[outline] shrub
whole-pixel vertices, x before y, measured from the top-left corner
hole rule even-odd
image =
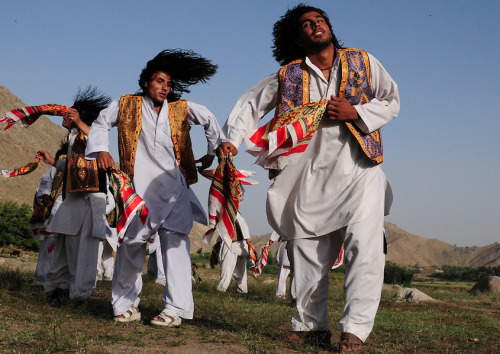
[[[40,242],[33,239],[31,231],[28,228],[28,224],[32,214],[32,211],[30,206],[26,204],[19,205],[11,201],[1,202],[0,200],[0,246],[12,244],[15,245],[32,250],[38,250],[40,246]]]
[[[384,283],[396,285],[394,284],[402,285],[406,287],[410,287],[414,276],[414,272],[404,267],[399,266],[391,262],[386,262],[384,273]]]

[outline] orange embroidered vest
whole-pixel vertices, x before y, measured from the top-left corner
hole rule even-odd
[[[368,56],[366,52],[362,50],[349,48],[350,49],[339,49],[340,55],[342,74],[338,97],[344,97],[353,105],[363,104],[368,102],[374,97],[371,89],[369,80],[370,76],[370,69]],[[280,69],[279,75],[280,87],[280,96],[276,110],[275,115],[280,114],[293,108],[309,102],[309,74],[303,59],[299,59],[288,64]],[[380,130],[379,129],[369,134],[364,133],[354,124],[350,122],[344,122],[358,142],[363,151],[376,164],[383,162],[383,147]]]
[[[133,180],[135,158],[139,136],[142,126],[142,96],[138,95],[125,95],[120,98],[119,120],[118,127],[118,142],[120,161],[120,169],[127,174]],[[179,100],[168,104],[169,115],[169,119],[171,130],[171,136],[174,146],[174,150],[177,162],[188,184],[192,184],[196,183],[198,178],[192,150],[192,145],[189,133],[190,127],[187,117],[188,109],[186,100]]]

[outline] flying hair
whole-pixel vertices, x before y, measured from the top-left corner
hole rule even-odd
[[[74,98],[74,102],[72,108],[74,108],[79,112],[80,118],[84,123],[90,126],[95,119],[97,119],[99,112],[107,107],[111,101],[110,97],[105,95],[98,89],[95,87],[89,86],[83,90],[79,89],[77,93]]]
[[[169,74],[172,80],[171,90],[167,98],[170,103],[179,99],[183,93],[190,93],[189,87],[200,82],[205,83],[216,73],[218,66],[212,63],[198,54],[190,50],[174,49],[168,49],[162,51],[156,56],[152,60],[148,61],[141,73],[138,82],[142,91],[146,83],[150,81],[155,73],[159,71]]]
[[[306,57],[304,51],[296,43],[296,41],[299,36],[299,18],[305,13],[313,11],[318,12],[325,20],[332,34],[332,42],[335,48],[339,49],[342,48],[338,40],[333,32],[331,23],[326,13],[321,9],[300,3],[292,9],[288,9],[286,13],[273,25],[273,56],[278,63],[283,66],[295,60]]]

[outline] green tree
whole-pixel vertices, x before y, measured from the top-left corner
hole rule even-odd
[[[19,205],[11,201],[3,202],[0,201],[0,246],[11,244],[27,248],[33,250],[38,250],[40,245],[39,241],[33,239],[31,231],[28,228],[28,224],[32,214],[32,211],[30,206],[26,204]]]

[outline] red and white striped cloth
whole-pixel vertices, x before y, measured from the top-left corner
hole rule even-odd
[[[288,111],[274,117],[265,125],[257,129],[254,134],[250,137],[248,152],[257,158],[256,163],[266,169],[283,169],[287,164],[295,162],[301,152],[305,151],[319,124],[326,110],[328,100],[324,99],[323,100],[307,103]]]
[[[270,242],[269,240],[266,244],[261,247],[260,257],[253,271],[255,277],[259,276],[262,272],[264,268],[267,264],[269,250]]]
[[[49,115],[62,116],[66,115],[69,111],[70,108],[64,105],[54,104],[44,104],[46,105],[33,106],[29,106],[12,110],[4,114],[4,118],[0,118],[0,122],[6,122],[7,124],[2,133],[4,132],[16,123],[20,121],[23,126],[27,128],[37,120],[40,116],[45,114]]]
[[[121,244],[123,240],[126,231],[135,214],[139,215],[142,225],[146,223],[148,216],[148,211],[142,198],[137,194],[133,188],[133,184],[128,175],[121,171],[114,169],[109,174],[109,183],[112,190],[116,205],[117,212],[116,219],[116,225],[118,237],[118,243]]]
[[[343,246],[342,246],[338,257],[333,265],[331,269],[335,269],[339,267],[343,264],[344,253]]]
[[[25,175],[30,173],[34,171],[38,166],[40,161],[40,159],[36,158],[34,162],[31,162],[22,167],[11,170],[3,169],[0,170],[0,172],[3,176],[4,177],[8,178],[17,176],[21,175]]]
[[[206,170],[201,172],[202,175],[212,181],[209,192],[208,208],[209,220],[209,229],[203,237],[203,241],[209,244],[216,230],[226,243],[230,244],[233,240],[236,218],[241,200],[243,195],[242,184],[252,185],[257,183],[257,182],[247,178],[253,176],[253,172],[241,170],[239,172],[235,167],[232,160],[232,154],[228,151],[224,152],[221,148],[217,152],[219,160],[219,166],[214,170]]]

